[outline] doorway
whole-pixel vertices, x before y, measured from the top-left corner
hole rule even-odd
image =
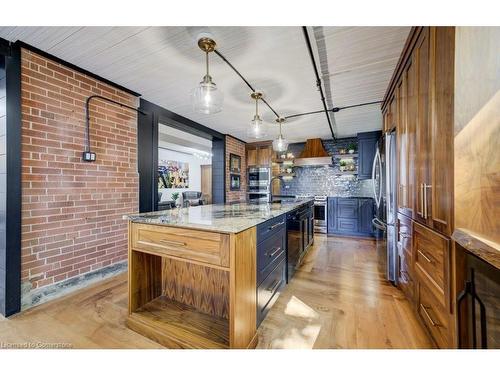
[[[212,199],[212,180],[211,176],[212,170],[212,140],[197,136],[164,123],[160,123],[158,127],[158,163],[157,167],[158,179],[158,210],[166,210],[177,207],[184,207],[210,204]]]
[[[218,132],[148,101],[141,98],[140,103],[140,114],[138,120],[138,153],[139,191],[139,212],[150,212],[165,209],[165,204],[172,204],[172,195],[175,191],[168,190],[163,192],[160,198],[160,189],[172,189],[171,182],[164,181],[160,184],[158,171],[162,158],[159,154],[159,148],[164,143],[176,143],[174,138],[181,138],[180,142],[173,151],[184,151],[192,156],[196,152],[192,149],[202,149],[201,156],[210,156],[211,162],[203,161],[195,163],[187,161],[189,168],[189,177],[183,172],[179,175],[172,176],[177,187],[181,199],[184,191],[189,191],[194,188],[198,191],[208,195],[203,202],[220,203],[225,203],[225,135]],[[211,165],[211,189],[205,184],[202,192],[201,179],[202,170],[201,165]],[[180,150],[178,146],[191,146],[184,144],[185,140],[190,141],[196,140],[197,145],[192,145],[190,150]],[[198,187],[191,185],[194,178],[193,173],[199,176],[199,183]],[[165,125],[169,130],[167,135],[161,135]],[[203,183],[208,184],[209,179],[205,178]],[[162,159],[168,162],[168,156]],[[178,204],[184,205],[182,199]],[[182,162],[180,158],[176,161]]]

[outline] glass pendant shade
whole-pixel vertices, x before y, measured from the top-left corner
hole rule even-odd
[[[251,122],[251,126],[248,128],[247,132],[247,136],[251,138],[258,139],[265,137],[267,134],[265,127],[263,124],[262,120],[259,115],[256,114]]]
[[[192,90],[191,97],[193,108],[193,110],[199,113],[206,114],[212,114],[220,112],[222,110],[223,102],[223,93],[219,90],[217,88],[215,83],[213,83],[211,77],[207,75],[203,80],[197,87]]]
[[[280,133],[279,137],[272,142],[273,150],[277,152],[283,152],[287,150],[289,142],[287,140],[283,138],[281,134]]]
[[[275,120],[279,123],[279,135],[277,139],[276,139],[272,142],[273,148],[274,151],[279,152],[284,152],[288,149],[288,145],[289,143],[282,135],[282,124],[285,120],[285,118],[279,117],[279,118]]]
[[[220,112],[222,110],[223,102],[223,93],[219,90],[214,82],[213,82],[209,72],[209,53],[214,51],[216,45],[214,40],[207,37],[199,38],[198,45],[205,53],[206,73],[202,80],[197,87],[192,90],[191,94],[191,98],[193,109],[196,112],[204,114],[212,114]]]

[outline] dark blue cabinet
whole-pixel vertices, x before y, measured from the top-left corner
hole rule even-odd
[[[327,232],[330,233],[334,233],[337,229],[337,215],[336,217],[337,209],[337,198],[335,197],[328,197],[327,204],[328,209],[327,214]]]
[[[377,142],[381,135],[381,131],[376,131],[374,132],[358,133],[358,180],[371,179],[372,170],[373,162],[377,146]]]
[[[282,288],[286,282],[286,250],[287,242],[286,215],[281,215],[258,225],[257,228],[257,324],[258,327],[278,297]]]
[[[328,197],[328,233],[332,234],[354,236],[373,237],[372,221],[374,213],[374,204],[372,198],[352,198]]]
[[[372,222],[374,215],[374,204],[373,199],[369,198],[365,199],[361,198],[359,201],[359,226],[358,231],[361,233],[372,234],[373,230]]]

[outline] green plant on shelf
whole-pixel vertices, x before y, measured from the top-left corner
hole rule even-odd
[[[357,146],[356,143],[350,143],[347,148],[348,148],[348,152],[352,154],[353,153],[357,150]]]

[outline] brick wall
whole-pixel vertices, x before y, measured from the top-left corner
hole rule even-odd
[[[91,146],[97,155],[97,161],[93,163],[81,162],[81,154],[84,148],[85,100],[89,95],[98,94],[132,106],[137,106],[137,98],[26,50],[22,50],[22,275],[23,297],[39,288],[69,279],[126,260],[127,256],[127,226],[121,215],[138,210],[137,140],[136,133],[137,121],[136,112],[97,100],[91,101]]]
[[[230,136],[226,136],[226,202],[238,201],[246,199],[246,160],[245,143],[238,140]],[[241,157],[241,187],[240,191],[230,191],[230,173],[229,169],[230,163],[230,153],[238,155]]]

